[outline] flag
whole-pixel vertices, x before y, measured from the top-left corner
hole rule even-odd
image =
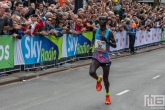
[[[104,1],[101,1],[102,9],[102,13],[106,12],[105,11],[105,5]]]

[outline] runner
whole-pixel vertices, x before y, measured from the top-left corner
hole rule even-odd
[[[105,86],[106,94],[105,104],[111,104],[110,94],[109,89],[109,81],[108,79],[109,73],[111,62],[110,56],[109,54],[110,50],[110,46],[116,48],[116,41],[115,41],[113,33],[109,30],[111,29],[106,28],[106,25],[108,21],[108,18],[105,16],[100,16],[99,19],[100,28],[98,28],[94,30],[92,46],[93,46],[95,40],[95,47],[93,56],[92,61],[92,63],[90,65],[89,73],[92,78],[96,79],[96,89],[98,92],[101,91],[102,87],[102,84],[101,86],[102,78]],[[103,70],[103,79],[102,77],[102,76],[97,76],[96,71],[100,66],[101,66]],[[92,48],[91,46],[90,51]]]

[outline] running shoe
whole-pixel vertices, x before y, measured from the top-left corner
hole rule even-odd
[[[102,87],[101,83],[102,81],[102,76],[98,76],[100,79],[100,81],[96,81],[96,89],[98,92],[101,91]]]
[[[109,105],[110,103],[111,105],[111,100],[110,95],[107,95],[105,99],[105,104]]]

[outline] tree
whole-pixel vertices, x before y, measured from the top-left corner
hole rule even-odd
[[[159,0],[154,0],[154,2],[153,6],[156,7],[158,4],[159,6]]]

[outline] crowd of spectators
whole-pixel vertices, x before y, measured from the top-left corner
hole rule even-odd
[[[75,15],[74,10],[74,0],[67,0],[60,5],[59,0],[51,0],[38,2],[38,4],[31,2],[29,7],[27,1],[28,0],[16,1],[4,1],[0,1],[0,35],[12,35],[17,38],[21,39],[22,36],[28,34],[32,36],[39,35],[43,36],[50,35],[61,36],[65,33],[78,34],[84,31],[91,31],[95,28],[99,27],[98,18],[100,15],[104,15],[108,17],[108,21],[107,26],[109,28],[113,31],[120,31],[127,30],[129,25],[134,21],[137,26],[137,30],[145,30],[150,31],[151,28],[157,28],[164,27],[165,23],[165,9],[164,5],[153,7],[143,3],[142,4],[134,2],[130,2],[126,0],[119,0],[121,5],[121,9],[118,13],[113,11],[112,0],[104,0],[106,5],[104,12],[100,1],[94,0],[89,1],[88,3],[84,0],[82,9],[81,7]]]

